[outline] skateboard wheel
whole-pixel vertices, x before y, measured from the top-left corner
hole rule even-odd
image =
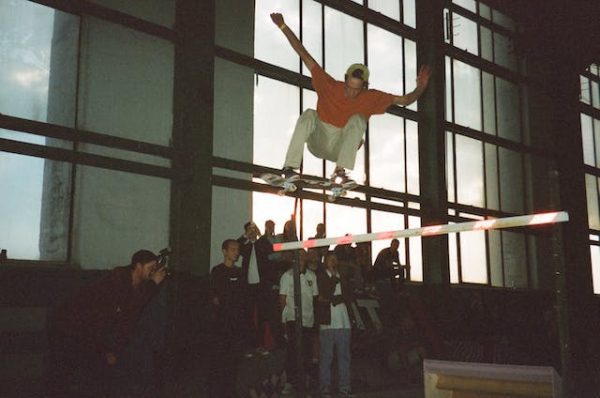
[[[287,192],[295,192],[297,190],[297,186],[295,184],[291,184],[287,186],[286,189]]]
[[[334,202],[336,200],[336,196],[334,195],[328,195],[327,198],[329,202]]]
[[[280,190],[276,193],[280,196],[284,196],[286,191],[282,189],[283,190]]]

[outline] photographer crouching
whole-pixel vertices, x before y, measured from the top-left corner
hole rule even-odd
[[[167,276],[166,260],[169,252],[164,249],[159,255],[147,250],[140,250],[134,253],[128,266],[116,267],[99,280],[79,290],[75,295],[68,297],[65,301],[51,316],[48,327],[50,349],[47,379],[47,397],[109,397],[114,380],[114,374],[132,337],[140,332],[137,327],[141,316],[146,306],[159,291],[159,286]]]

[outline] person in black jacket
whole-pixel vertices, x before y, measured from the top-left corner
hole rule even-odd
[[[138,323],[146,306],[159,293],[159,286],[166,278],[166,269],[158,264],[156,255],[149,250],[140,250],[132,255],[130,266],[116,267],[103,277],[69,297],[50,316],[48,327],[50,348],[47,387],[47,397],[67,397],[73,394],[79,397],[104,397],[110,395],[116,367],[120,362],[130,341],[144,332],[138,328]],[[73,392],[70,388],[72,384],[77,386],[78,390]]]
[[[237,367],[241,356],[242,345],[245,329],[240,322],[241,317],[245,310],[245,291],[247,284],[242,270],[234,264],[239,256],[239,243],[232,239],[226,239],[222,245],[222,250],[224,259],[222,263],[214,267],[211,272],[209,291],[213,314],[211,350],[208,383],[210,397],[217,398],[228,398],[236,396],[235,392]]]
[[[259,338],[265,336],[267,324],[273,340],[269,346],[265,338],[264,347],[272,350],[278,346],[282,346],[284,342],[279,305],[279,283],[280,277],[284,270],[283,264],[280,260],[282,254],[273,252],[273,243],[276,243],[278,239],[275,235],[275,223],[271,220],[265,221],[265,233],[255,242],[255,247],[260,278],[260,289],[257,304],[257,311]]]
[[[338,391],[340,396],[351,396],[350,366],[351,362],[350,344],[351,340],[351,323],[349,311],[350,306],[354,299],[352,289],[346,277],[339,273],[337,266],[337,258],[335,253],[330,252],[325,255],[325,269],[320,271],[317,276],[318,296],[315,310],[316,320],[319,325],[320,355],[319,375],[320,379],[320,387],[322,396],[331,396],[332,388],[331,367],[333,360],[333,352],[335,348],[337,360],[338,384]]]
[[[244,313],[242,316],[242,321],[246,329],[244,340],[248,354],[251,355],[251,350],[262,346],[262,338],[259,337],[256,321],[261,322],[262,315],[257,313],[261,287],[261,277],[258,262],[258,256],[256,244],[260,233],[259,229],[254,222],[250,221],[244,224],[244,234],[237,239],[239,246],[239,251],[242,258],[242,272],[247,283],[246,296],[246,304]]]

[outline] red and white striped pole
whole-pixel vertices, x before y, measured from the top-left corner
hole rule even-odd
[[[299,249],[306,249],[327,246],[338,244],[346,244],[396,238],[403,238],[419,236],[432,236],[452,233],[527,226],[565,222],[569,220],[568,212],[555,212],[509,217],[451,224],[427,226],[419,228],[355,235],[348,235],[334,238],[312,239],[302,241],[272,244],[275,252]]]

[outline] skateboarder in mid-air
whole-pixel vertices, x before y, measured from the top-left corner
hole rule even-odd
[[[415,90],[408,94],[399,96],[368,88],[369,70],[364,64],[353,64],[348,68],[343,82],[335,80],[321,68],[308,52],[291,29],[285,23],[281,13],[271,13],[271,20],[279,27],[312,75],[312,83],[318,97],[317,110],[308,109],[299,117],[289,145],[282,173],[288,182],[300,179],[296,171],[300,168],[305,142],[312,154],[319,158],[337,162],[331,180],[346,186],[356,185],[346,173],[346,169],[353,170],[357,151],[361,145],[369,117],[375,114],[383,114],[391,104],[406,106],[416,101],[426,89],[431,73],[429,67],[422,66],[417,77],[417,85]]]

